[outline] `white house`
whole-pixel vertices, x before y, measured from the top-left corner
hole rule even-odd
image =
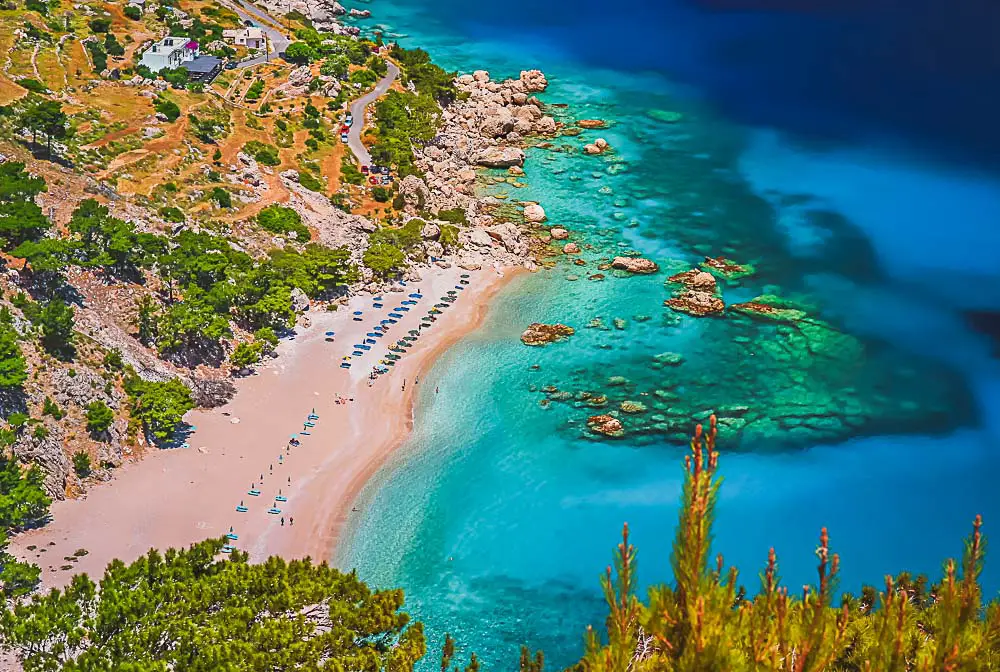
[[[198,57],[199,53],[199,46],[197,42],[184,37],[165,37],[144,52],[140,61],[140,65],[144,65],[154,72],[158,72],[164,69],[172,69],[180,67]]]
[[[232,41],[235,45],[242,46],[255,50],[263,49],[265,45],[265,38],[261,28],[252,26],[237,29],[225,30],[223,32],[224,38]]]

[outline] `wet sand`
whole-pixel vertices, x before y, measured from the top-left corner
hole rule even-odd
[[[392,344],[407,334],[447,290],[454,289],[463,270],[426,270],[423,281],[383,295],[383,309],[374,309],[372,297],[357,296],[337,312],[309,312],[312,324],[278,347],[279,356],[237,384],[238,393],[226,407],[190,412],[185,419],[195,427],[186,448],[150,449],[145,457],[118,470],[111,483],[92,486],[85,498],[53,503],[51,524],[13,538],[10,550],[17,556],[40,565],[44,587],[64,586],[75,573],[86,572],[96,579],[111,559],[134,560],[151,548],[180,547],[233,530],[239,539],[231,543],[258,561],[271,557],[327,559],[363,485],[405,439],[412,425],[412,395],[418,378],[441,353],[483,322],[491,298],[514,274],[507,269],[503,278],[492,270],[470,272],[470,283],[392,368],[369,386],[368,374]],[[388,313],[419,288],[424,296],[362,357],[353,357],[350,371],[339,365]],[[89,552],[75,563],[63,559],[81,547]],[[312,428],[302,427],[313,408],[319,417]],[[298,446],[289,447],[289,438],[307,429]],[[352,321],[355,310],[363,311],[363,322]],[[333,343],[326,340],[326,331],[337,332]],[[267,513],[272,505],[282,510],[280,514]],[[249,509],[244,513],[235,510],[241,502]],[[336,404],[336,396],[355,400]],[[253,485],[261,495],[247,494]]]

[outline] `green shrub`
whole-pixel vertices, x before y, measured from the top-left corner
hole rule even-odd
[[[123,10],[123,14],[129,19],[137,21],[141,19],[142,13],[141,9],[139,7],[132,5],[127,5]]]
[[[18,79],[16,83],[23,88],[34,93],[45,94],[49,92],[48,88],[41,82],[32,78],[26,78],[22,79]]]
[[[100,434],[106,431],[112,425],[114,418],[112,410],[101,400],[96,400],[87,405],[87,430],[93,434]]]
[[[74,470],[78,477],[82,479],[91,474],[92,466],[90,456],[85,452],[83,450],[75,452],[72,459]]]
[[[104,367],[109,371],[120,371],[124,369],[124,364],[121,352],[117,349],[110,349],[105,355],[102,362]]]
[[[230,357],[230,362],[235,368],[240,369],[251,366],[259,361],[263,352],[263,346],[259,343],[255,342],[253,343],[241,342],[236,347]]]
[[[325,189],[321,181],[311,173],[307,171],[299,171],[299,183],[305,188],[315,192],[322,193]]]
[[[165,221],[176,223],[183,223],[185,220],[185,215],[179,208],[172,206],[166,206],[159,209],[158,213]]]
[[[363,255],[363,263],[377,275],[382,277],[386,277],[396,273],[406,267],[406,258],[404,252],[389,243],[377,242],[370,245]]]
[[[449,224],[445,224],[440,226],[441,231],[439,239],[439,243],[447,250],[453,250],[460,247],[459,240],[459,231],[458,227]]]
[[[469,224],[465,210],[461,208],[450,209],[440,210],[436,217],[438,220],[447,222],[458,225],[465,226]]]
[[[244,97],[246,101],[252,102],[260,99],[264,91],[264,81],[258,78],[248,89]]]
[[[111,19],[100,17],[92,19],[87,24],[94,33],[106,33],[109,31],[111,24]]]
[[[209,199],[215,202],[220,208],[231,208],[232,206],[231,194],[225,189],[221,187],[214,187],[210,193]]]
[[[372,196],[375,201],[383,203],[388,202],[392,196],[392,191],[382,186],[376,186],[372,188]]]
[[[43,405],[42,414],[52,416],[56,421],[61,419],[66,415],[50,397],[46,396]]]
[[[347,161],[343,161],[341,165],[341,176],[343,181],[349,184],[359,185],[364,184],[365,178],[363,174],[355,165]]]
[[[307,241],[311,238],[309,228],[302,223],[301,217],[295,210],[281,205],[270,205],[259,212],[257,216],[257,224],[266,231],[281,235],[287,235],[294,232],[298,241]]]
[[[278,166],[281,162],[277,148],[272,145],[254,140],[252,140],[244,144],[243,151],[252,156],[261,164],[269,166]]]
[[[174,102],[162,97],[158,97],[154,103],[154,109],[165,116],[169,122],[173,122],[177,120],[181,113],[180,109]]]

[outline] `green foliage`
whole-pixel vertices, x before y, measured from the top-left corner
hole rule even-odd
[[[458,249],[460,247],[459,238],[459,231],[458,227],[452,225],[444,224],[440,226],[441,232],[439,238],[439,242],[445,249],[450,251]]]
[[[116,349],[112,349],[105,354],[102,361],[103,366],[109,371],[116,372],[124,369],[124,362],[120,350]]]
[[[269,166],[277,166],[281,163],[277,148],[272,145],[254,140],[252,140],[244,144],[243,151],[252,156],[261,164]]]
[[[294,232],[298,241],[307,241],[311,238],[308,227],[302,223],[301,218],[297,212],[290,208],[278,205],[270,205],[259,212],[257,216],[257,224],[266,231],[281,235],[287,235]]]
[[[94,65],[95,72],[100,73],[107,69],[107,54],[100,42],[93,41],[89,41],[85,43],[86,48],[90,54]]]
[[[326,293],[345,286],[357,279],[357,271],[350,262],[350,252],[346,247],[329,248],[316,244],[308,244],[301,253],[291,248],[270,252],[270,265],[273,273],[291,286],[299,288],[310,298],[315,298]]]
[[[161,96],[154,101],[154,109],[165,116],[169,122],[173,122],[177,120],[181,113],[180,109],[176,103]]]
[[[221,187],[214,187],[209,194],[209,199],[215,202],[220,208],[232,208],[232,202],[230,192]]]
[[[382,227],[369,235],[370,244],[386,243],[402,250],[410,250],[421,243],[421,231],[426,222],[418,218],[410,219],[404,226],[398,228]]]
[[[22,469],[16,458],[8,457],[5,449],[0,449],[0,597],[8,598],[26,595],[37,585],[40,572],[39,568],[30,564],[17,561],[7,553],[7,533],[12,530],[20,530],[40,524],[47,518],[51,500],[45,493],[43,485],[44,475],[36,464],[26,470]],[[9,443],[12,438],[9,431],[3,434],[3,444]]]
[[[186,218],[183,211],[176,207],[172,206],[165,206],[159,209],[158,213],[160,217],[169,222],[178,223],[184,223]]]
[[[84,199],[73,213],[68,227],[77,245],[75,249],[82,266],[100,268],[109,276],[135,278],[139,270],[149,266],[159,251],[156,239],[149,234],[138,234],[133,224],[112,216],[107,207],[92,199]]]
[[[125,49],[118,41],[114,34],[109,32],[104,41],[104,48],[107,54],[114,56],[123,56],[125,53]]]
[[[251,102],[259,100],[264,91],[265,84],[262,79],[256,79],[248,89],[244,97],[245,101]]]
[[[136,21],[140,20],[142,16],[142,12],[140,8],[134,5],[127,5],[123,10],[123,14],[128,18],[132,20]]]
[[[47,94],[49,91],[47,87],[41,82],[36,79],[30,78],[25,78],[17,80],[17,84],[28,91],[39,94]],[[33,27],[33,24],[27,24]]]
[[[321,193],[325,191],[325,187],[321,181],[311,173],[307,171],[300,171],[299,176],[299,183],[305,188],[315,192]]]
[[[383,277],[387,277],[401,271],[406,265],[406,258],[404,253],[396,247],[387,243],[374,243],[368,247],[363,256],[363,263],[377,275]]]
[[[170,306],[163,314],[157,326],[158,339],[157,343],[161,353],[176,352],[186,349],[199,349],[212,343],[216,343],[222,338],[231,335],[228,318],[216,311],[207,298],[207,295],[196,287],[189,287],[185,299]]]
[[[286,49],[284,53],[284,59],[290,62],[298,64],[307,64],[319,59],[319,54],[315,49],[307,43],[302,41],[297,41],[290,44]]]
[[[338,54],[330,56],[325,59],[320,67],[320,74],[326,76],[333,77],[342,80],[347,78],[349,70],[350,60],[344,55]]]
[[[234,368],[239,369],[247,368],[260,361],[263,351],[263,344],[255,342],[251,343],[245,342],[241,342],[236,347],[230,357],[230,362]]]
[[[160,77],[166,81],[175,88],[182,88],[187,85],[190,79],[190,73],[185,67],[180,67],[175,69],[166,69],[159,72]]]
[[[108,430],[112,424],[114,419],[113,411],[109,408],[105,402],[101,400],[96,400],[87,405],[87,429],[91,434],[98,435]]]
[[[47,139],[47,151],[51,156],[51,143],[53,139],[61,139],[66,137],[68,120],[60,102],[31,96],[21,112],[19,119],[22,128],[30,130],[32,134],[32,144],[36,143],[38,134],[42,134]]]
[[[368,60],[364,66],[375,73],[380,78],[386,75],[388,70],[388,66],[385,60],[377,56],[373,55]]]
[[[34,11],[44,16],[48,14],[49,9],[47,4],[42,0],[26,0],[25,6],[27,11]]]
[[[131,397],[132,415],[142,423],[147,433],[159,441],[165,441],[171,438],[181,423],[184,414],[195,406],[189,388],[178,379],[162,382],[143,381],[137,378],[131,378],[126,381],[126,390]]]
[[[40,316],[40,322],[42,330],[42,337],[41,342],[46,351],[62,359],[72,359],[74,352],[73,342],[74,338],[74,310],[60,299],[56,298],[47,303]]]
[[[111,19],[109,18],[98,17],[90,20],[87,24],[94,33],[107,33],[111,25]]]
[[[273,350],[278,344],[279,340],[273,329],[269,327],[263,327],[254,332],[254,336],[257,341],[263,344],[267,350]]]
[[[92,468],[91,460],[89,454],[82,450],[74,453],[72,460],[74,470],[77,476],[82,479],[90,475]]]
[[[349,184],[361,185],[365,183],[365,178],[358,167],[348,161],[341,161],[341,176],[343,181]]]
[[[392,49],[391,56],[401,64],[407,82],[412,83],[420,94],[428,95],[445,107],[457,98],[457,90],[454,81],[457,73],[445,71],[440,67],[432,63],[427,52],[421,49],[406,50],[397,45]]]
[[[11,325],[3,323],[0,327],[0,388],[7,389],[20,388],[27,378],[27,368],[25,359],[18,343],[17,334]]]
[[[366,68],[351,72],[349,79],[350,83],[361,85],[362,88],[366,88],[375,84],[379,78],[378,74],[371,70]]]
[[[184,550],[152,551],[128,566],[117,560],[108,565],[99,587],[85,575],[76,576],[65,589],[5,608],[0,618],[0,636],[6,649],[17,651],[27,672],[37,672],[44,669],[137,671],[142,670],[353,670],[375,672],[413,672],[415,662],[425,653],[423,629],[402,612],[403,591],[373,592],[354,575],[308,560],[288,561],[274,557],[261,564],[250,564],[247,553],[236,550],[226,558],[220,554],[224,539],[206,541]]]
[[[371,149],[372,160],[379,164],[395,166],[398,174],[402,177],[412,174],[420,174],[414,163],[413,143],[430,140],[435,135],[440,114],[440,109],[434,99],[427,95],[389,91],[386,96],[375,105],[375,126],[376,142]]]
[[[57,421],[63,418],[65,414],[59,407],[50,397],[46,396],[43,403],[42,415],[48,415],[52,417]]]
[[[371,193],[374,200],[378,202],[385,203],[391,199],[392,195],[392,190],[382,186],[376,186],[372,188]]]
[[[645,603],[636,596],[635,548],[630,544],[627,525],[615,555],[614,571],[609,567],[601,581],[609,611],[604,638],[589,628],[586,639],[586,655],[574,669],[589,672],[696,670],[846,672],[850,671],[921,672],[1000,669],[1000,601],[984,605],[978,580],[982,570],[985,545],[978,516],[961,562],[947,561],[942,582],[928,590],[926,579],[907,576],[887,577],[884,593],[866,586],[860,599],[846,594],[834,605],[840,557],[831,553],[826,529],[822,529],[817,549],[818,581],[796,596],[780,586],[775,551],[771,550],[761,578],[760,593],[749,599],[737,582],[738,570],[724,567],[721,554],[713,561],[711,528],[721,479],[717,478],[716,423],[713,415],[707,435],[699,425],[686,464],[680,515],[670,562],[675,583],[650,587]]]
[[[440,210],[436,216],[438,220],[443,221],[462,226],[466,226],[469,224],[465,210],[462,208],[456,207],[456,208]]]

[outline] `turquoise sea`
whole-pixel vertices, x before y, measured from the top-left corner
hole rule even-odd
[[[515,280],[498,298],[484,327],[449,351],[420,383],[414,436],[366,488],[337,562],[378,587],[403,586],[409,610],[428,627],[431,668],[446,631],[495,669],[515,666],[520,644],[543,649],[553,670],[578,660],[587,623],[600,627],[606,614],[597,583],[626,520],[631,525],[643,582],[667,581],[685,448],[651,418],[680,403],[689,408],[812,408],[822,417],[811,424],[788,420],[721,449],[724,477],[714,543],[752,591],[771,545],[777,549],[782,578],[793,589],[814,579],[816,542],[823,525],[842,560],[841,587],[849,591],[903,569],[938,576],[943,559],[959,553],[975,513],[984,514],[987,534],[1000,527],[1000,495],[993,482],[1000,469],[1000,362],[988,337],[971,329],[965,312],[1000,310],[1000,180],[992,162],[999,144],[964,93],[980,76],[907,70],[888,56],[856,54],[857,45],[877,41],[880,23],[847,14],[797,16],[781,8],[671,1],[616,8],[594,3],[551,5],[356,0],[374,13],[359,25],[429,51],[444,67],[466,72],[483,67],[497,79],[537,66],[550,77],[544,101],[570,105],[559,114],[610,120],[611,128],[557,141],[576,147],[603,136],[616,151],[602,158],[533,148],[526,165],[528,188],[510,190],[512,199],[542,201],[552,224],[565,225],[584,246],[585,268],[561,260],[554,268]],[[708,254],[756,264],[756,276],[723,289],[727,304],[770,293],[793,299],[837,333],[834,358],[803,356],[786,329],[732,318],[679,318],[664,307],[666,270],[687,268]],[[541,405],[546,385],[576,393],[581,390],[644,401],[648,413],[624,418],[629,434],[617,441],[592,441],[583,423],[595,411],[571,400]],[[588,280],[599,260],[626,249],[643,253],[665,268],[657,276]],[[518,334],[532,321],[567,323],[578,330],[568,342],[533,350],[519,344]],[[1000,589],[1000,557],[988,559],[983,581],[992,596]],[[681,353],[680,367],[653,367],[653,354]],[[852,52],[839,53],[836,36],[853,29]],[[937,66],[960,68],[941,44]],[[654,110],[680,112],[676,124]],[[610,386],[611,375],[627,378],[625,386]],[[833,61],[855,70],[844,78]]]

